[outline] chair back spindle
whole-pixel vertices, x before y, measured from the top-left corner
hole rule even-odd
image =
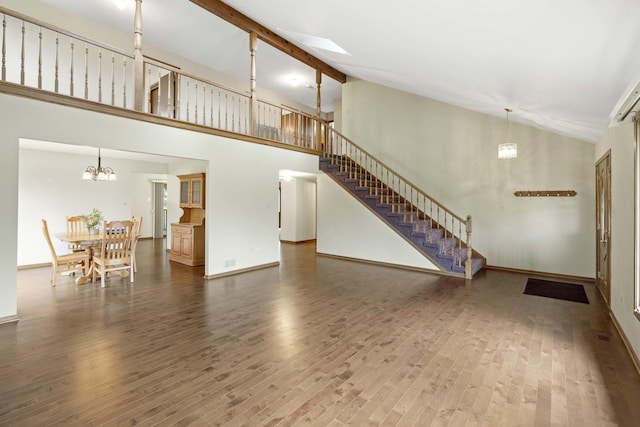
[[[83,233],[87,231],[86,225],[80,216],[68,216],[66,220],[66,230],[68,234]],[[77,252],[84,252],[85,248],[80,245],[72,242],[68,244],[68,248],[70,253]]]
[[[75,272],[82,270],[86,273],[88,269],[90,257],[86,251],[78,252],[62,255],[57,254],[51,240],[46,220],[42,219],[41,222],[42,232],[51,253],[52,259],[52,263],[51,286],[55,286],[55,280],[57,273],[66,274],[75,274]]]
[[[130,279],[133,284],[134,280],[134,270],[132,267],[132,251],[134,236],[134,222],[129,220],[104,222],[103,227],[103,235],[99,254],[94,255],[93,263],[94,267],[93,272],[92,281],[94,281],[99,273],[101,277],[101,286],[105,288],[105,277],[108,272],[117,271],[128,271],[130,275]]]

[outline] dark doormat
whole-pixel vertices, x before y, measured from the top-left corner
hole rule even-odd
[[[552,281],[529,278],[525,287],[524,294],[540,296],[588,304],[589,302],[583,285]]]

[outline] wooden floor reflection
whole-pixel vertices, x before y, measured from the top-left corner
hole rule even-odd
[[[523,295],[527,276],[495,271],[481,272],[471,285],[464,280],[316,256],[314,244],[282,245],[282,266],[209,281],[203,279],[204,268],[169,263],[162,241],[142,240],[138,247],[138,271],[135,284],[113,277],[102,290],[99,283],[76,286],[71,278],[61,277],[56,288],[49,287],[49,267],[18,271],[19,323],[0,325],[0,425],[216,425],[391,425],[582,426],[640,426],[640,380],[593,284],[585,285],[590,305]]]

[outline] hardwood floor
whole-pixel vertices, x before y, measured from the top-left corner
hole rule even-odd
[[[136,284],[112,278],[102,290],[99,283],[76,286],[71,278],[61,277],[56,288],[49,287],[49,267],[19,271],[18,302],[20,323],[0,325],[0,425],[49,425],[284,425],[551,426],[640,426],[640,379],[610,320],[601,296],[592,284],[585,286],[591,305],[523,295],[527,276],[497,271],[481,272],[471,285],[458,279],[315,256],[313,244],[282,245],[282,266],[209,281],[203,279],[204,269],[169,263],[161,241],[142,240],[138,246]]]

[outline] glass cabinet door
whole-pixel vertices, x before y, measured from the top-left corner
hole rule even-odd
[[[194,206],[200,206],[202,202],[202,180],[199,178],[195,179],[192,179],[191,182],[191,204]]]
[[[189,204],[189,182],[188,180],[184,180],[180,182],[180,206],[184,206]]]

